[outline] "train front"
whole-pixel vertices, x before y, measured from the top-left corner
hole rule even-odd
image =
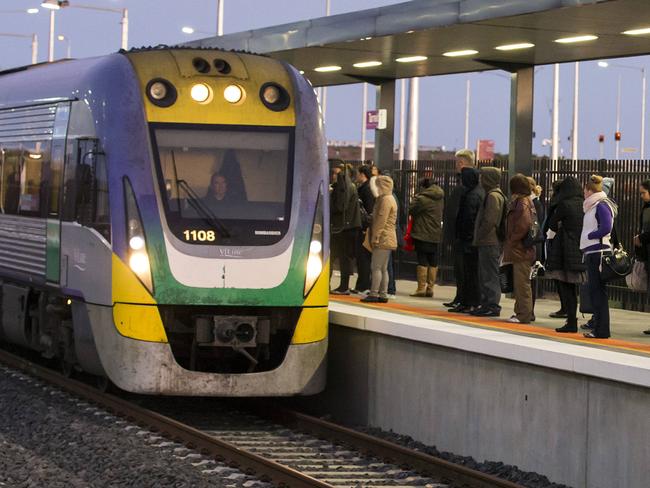
[[[132,169],[124,178],[124,234],[115,232],[113,267],[113,331],[95,331],[103,366],[111,380],[126,391],[172,395],[266,396],[319,393],[324,387],[328,321],[328,193],[325,148],[317,103],[312,87],[296,70],[283,63],[261,56],[209,50],[170,49],[127,53],[140,87],[150,146],[150,174]]]

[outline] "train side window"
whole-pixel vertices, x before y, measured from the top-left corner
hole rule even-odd
[[[64,209],[63,216],[65,220],[74,220],[85,226],[94,228],[110,242],[110,218],[108,184],[105,157],[99,146],[99,142],[95,139],[79,139],[74,141],[73,148],[69,148],[69,153],[65,171],[64,202]]]
[[[3,148],[2,166],[0,172],[1,193],[0,198],[0,209],[4,214],[31,216],[45,216],[47,196],[46,187],[43,183],[44,168],[49,165],[50,151],[50,142],[39,142],[6,144]]]

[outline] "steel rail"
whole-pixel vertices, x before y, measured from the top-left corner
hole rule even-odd
[[[34,376],[107,409],[117,415],[144,426],[162,435],[216,459],[225,461],[248,474],[253,474],[264,481],[269,481],[277,486],[294,488],[334,488],[330,485],[295,470],[249,452],[234,445],[220,440],[189,426],[110,394],[104,393],[79,381],[66,378],[60,374],[0,349],[0,362]]]
[[[311,416],[282,407],[272,403],[265,402],[254,408],[255,413],[263,417],[271,419],[279,423],[303,432],[332,441],[342,443],[362,452],[370,454],[392,463],[403,466],[408,466],[422,474],[426,474],[434,478],[442,478],[443,482],[456,486],[460,485],[475,488],[523,488],[523,486],[504,479],[459,465],[421,452],[406,448],[400,445],[348,428]]]

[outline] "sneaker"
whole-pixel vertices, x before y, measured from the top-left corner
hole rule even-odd
[[[589,333],[585,333],[582,335],[586,338],[599,339],[607,339],[610,337],[608,336],[598,336],[593,332],[587,332]]]
[[[452,301],[450,302],[442,303],[443,306],[447,308],[455,308],[461,304],[458,302]]]
[[[350,293],[351,293],[349,289],[341,290],[343,289],[336,289],[331,291],[331,294],[336,295],[350,295]]]
[[[643,333],[647,335],[650,335],[650,329],[646,330],[644,330]]]
[[[388,297],[381,297],[381,295],[378,299],[378,303],[388,303]]]
[[[359,300],[362,302],[367,303],[380,303],[381,298],[379,296],[369,295]]]
[[[455,313],[470,313],[473,307],[469,306],[461,305],[460,304],[455,307],[448,310],[448,312]]]
[[[497,308],[483,307],[478,307],[480,308],[474,310],[474,311],[470,312],[471,315],[482,317],[499,317],[501,312],[501,310]]]
[[[360,294],[361,292],[359,290],[355,289],[350,289],[350,293],[353,294]]]
[[[594,327],[593,318],[586,323],[581,325],[580,328],[584,330],[591,331],[595,328]]]
[[[512,323],[522,323],[517,317],[516,315],[512,315],[510,318],[505,320],[505,322]]]
[[[394,294],[390,294],[390,292],[387,296],[388,299],[395,299],[396,297],[396,295]]]

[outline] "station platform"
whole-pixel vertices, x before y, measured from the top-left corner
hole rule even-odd
[[[559,308],[559,300],[541,299],[536,303],[534,324],[513,324],[504,322],[513,312],[513,299],[502,298],[502,315],[498,320],[448,312],[441,304],[452,298],[454,287],[436,286],[434,298],[414,298],[407,296],[416,288],[413,281],[397,281],[397,297],[386,304],[363,304],[359,295],[330,295],[330,345],[328,355],[328,386],[319,401],[331,413],[353,424],[374,426],[410,436],[423,443],[480,460],[499,461],[548,476],[552,481],[579,488],[646,487],[650,469],[650,337],[642,334],[650,325],[650,314],[611,309],[612,338],[605,340],[583,338],[582,333],[562,334],[553,331],[565,322],[547,315]],[[338,285],[338,277],[333,277],[332,286]],[[589,317],[579,318],[579,324],[585,323]]]

